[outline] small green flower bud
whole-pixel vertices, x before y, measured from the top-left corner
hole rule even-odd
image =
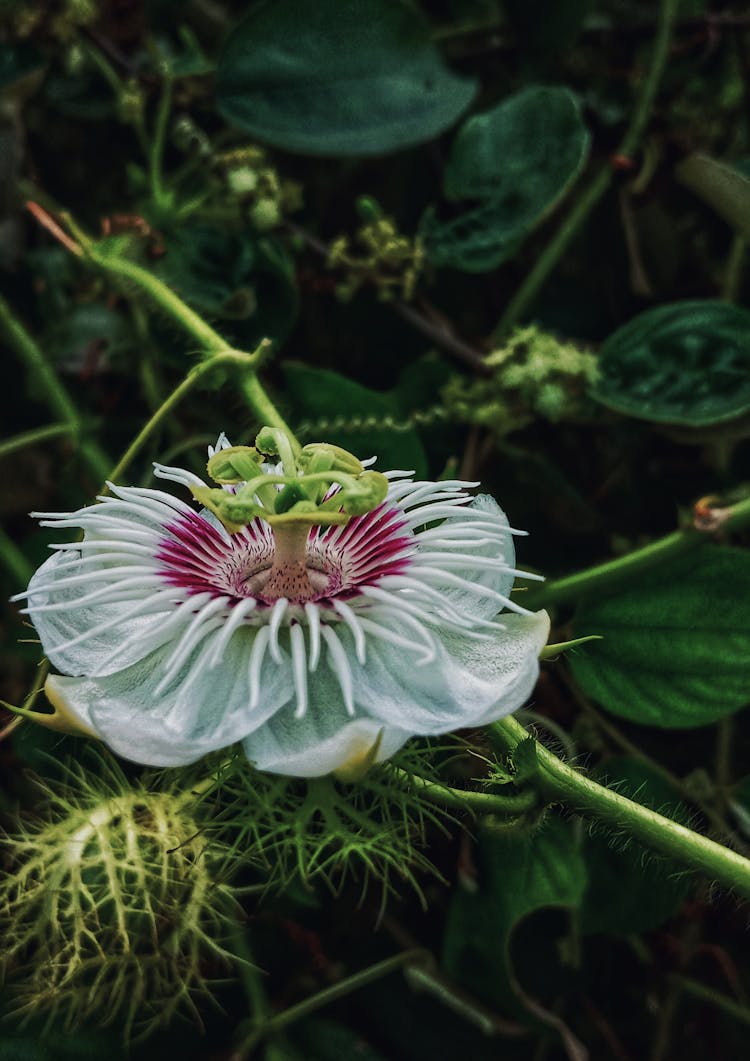
[[[249,166],[243,166],[230,169],[227,173],[227,183],[231,192],[237,195],[241,196],[250,194],[256,190],[258,183],[258,176],[257,171]]]
[[[277,201],[270,198],[264,198],[258,200],[251,208],[249,212],[249,216],[252,223],[259,231],[264,232],[276,227],[281,222],[281,213]]]
[[[383,216],[383,212],[379,203],[372,196],[359,196],[356,201],[356,208],[358,216],[365,222],[376,222]]]

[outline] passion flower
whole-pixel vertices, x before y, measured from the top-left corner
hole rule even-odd
[[[529,613],[509,597],[516,571],[512,530],[497,503],[487,495],[472,496],[463,481],[421,482],[402,471],[372,472],[345,451],[323,445],[296,450],[265,428],[254,447],[230,447],[223,434],[208,455],[214,488],[186,470],[155,465],[156,476],[187,486],[202,509],[161,490],[115,486],[94,505],[69,513],[35,513],[46,527],[83,529],[82,540],[52,545],[54,553],[33,576],[24,598],[48,659],[60,673],[47,678],[46,694],[58,713],[126,758],[147,765],[176,767],[240,740],[251,763],[262,770],[311,778],[336,771],[347,777],[389,757],[412,736],[437,734],[488,723],[519,708],[532,692],[550,624],[546,612]]]

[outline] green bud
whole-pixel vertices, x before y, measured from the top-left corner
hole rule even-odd
[[[255,448],[244,446],[234,446],[229,448],[217,451],[207,462],[207,470],[210,477],[216,482],[226,485],[238,484],[257,477],[262,474],[260,455]]]
[[[359,196],[356,201],[356,208],[358,216],[365,222],[375,222],[381,219],[383,215],[382,209],[379,203],[372,196]]]
[[[252,193],[256,189],[258,182],[258,175],[256,170],[249,166],[243,166],[230,169],[227,173],[227,182],[230,190],[237,195],[246,195]]]
[[[264,198],[258,200],[251,208],[249,212],[250,220],[255,227],[262,232],[267,231],[277,226],[281,220],[281,214],[279,206],[276,200],[269,198]]]

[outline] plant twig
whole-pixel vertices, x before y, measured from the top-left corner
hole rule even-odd
[[[563,220],[554,236],[508,304],[494,332],[494,341],[500,342],[524,316],[573,240],[609,187],[614,171],[609,164],[596,174],[575,205]],[[658,23],[649,67],[641,87],[640,94],[628,127],[615,153],[628,158],[635,152],[646,129],[667,62],[672,30],[680,0],[661,0]]]
[[[629,579],[634,575],[680,555],[707,542],[707,535],[705,531],[688,526],[669,534],[625,555],[550,582],[530,587],[524,597],[524,604],[531,608],[547,607],[577,600]],[[721,528],[723,532],[739,529],[750,525],[750,497],[723,509],[721,516]]]

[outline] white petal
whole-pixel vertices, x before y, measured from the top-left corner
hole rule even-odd
[[[330,671],[322,667],[309,677],[309,705],[304,718],[296,718],[293,706],[284,707],[242,742],[247,756],[258,769],[290,776],[317,777],[364,762],[377,744],[374,762],[382,762],[394,754],[413,735],[408,731],[363,717],[353,719],[347,715],[338,683]]]
[[[472,592],[471,585],[478,585],[489,589],[503,597],[509,597],[514,580],[515,550],[512,536],[508,532],[501,542],[493,541],[477,546],[467,546],[460,536],[456,540],[455,549],[457,556],[466,556],[466,562],[462,570],[451,569],[450,574],[464,579],[468,585],[464,588],[448,584],[440,590],[446,603],[473,617],[488,619],[494,618],[501,609],[501,605],[491,597]],[[439,527],[441,538],[450,540],[452,527],[464,532],[477,519],[486,521],[488,517],[499,531],[509,527],[507,517],[490,495],[478,495],[460,514],[465,518],[445,520]],[[481,558],[502,559],[505,568],[491,569],[472,566],[471,559],[475,556]],[[408,575],[419,577],[419,552],[416,561],[409,569]]]
[[[144,590],[140,608],[134,614],[139,599],[109,603],[100,600],[90,606],[75,603],[92,589],[86,584],[57,589],[54,582],[76,572],[65,553],[54,553],[35,573],[29,585],[28,598],[28,614],[39,636],[45,653],[55,667],[71,675],[94,675],[109,674],[134,664],[165,642],[161,634],[165,618],[174,608],[169,603],[169,596]],[[45,604],[69,602],[69,608],[47,611],[41,610]],[[124,650],[107,664],[102,665],[119,643]],[[66,649],[66,643],[83,634],[89,635]],[[64,646],[57,651],[55,645]]]
[[[441,632],[438,642],[438,656],[433,662],[419,666],[412,653],[384,641],[373,639],[368,642],[366,666],[362,667],[356,662],[351,644],[346,642],[351,665],[356,709],[382,722],[422,735],[442,733],[481,724],[517,710],[532,692],[539,670],[538,656],[547,639],[550,617],[543,611],[527,616],[503,615],[505,629],[494,637],[479,641],[456,632]],[[340,634],[343,643],[348,632]]]
[[[49,679],[54,695],[61,700],[68,712],[82,721],[120,756],[148,766],[174,766],[188,764],[210,752],[225,747],[245,737],[295,698],[291,664],[287,656],[280,666],[264,655],[261,677],[262,695],[257,706],[250,708],[248,677],[249,654],[258,629],[245,626],[236,631],[224,650],[221,668],[207,667],[214,646],[210,641],[198,648],[181,673],[162,695],[154,696],[154,690],[163,676],[163,665],[171,646],[163,647],[135,665],[103,678],[55,676]]]

